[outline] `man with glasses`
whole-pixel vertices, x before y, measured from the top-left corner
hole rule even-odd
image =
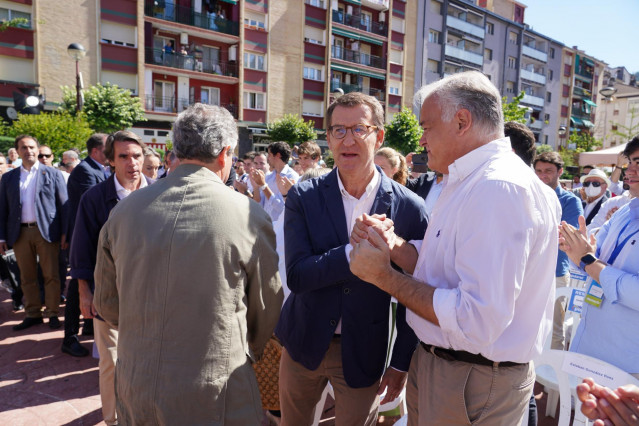
[[[39,147],[38,161],[39,159],[40,163],[50,167],[53,167],[53,154],[51,148],[45,145],[43,145]]]
[[[311,424],[315,406],[329,381],[335,392],[335,413],[338,424],[374,425],[377,421],[379,394],[386,390],[385,402],[393,400],[403,389],[410,360],[417,342],[405,319],[406,309],[400,305],[396,314],[397,338],[390,358],[390,368],[385,369],[390,332],[389,325],[390,295],[359,279],[349,270],[349,254],[353,248],[349,236],[355,221],[373,215],[380,220],[395,221],[395,232],[407,239],[422,239],[427,222],[423,200],[388,178],[374,165],[374,154],[384,141],[384,119],[382,106],[375,98],[361,93],[349,93],[338,98],[329,108],[327,114],[328,127],[327,142],[334,156],[336,168],[329,174],[297,184],[288,191],[284,223],[287,278],[291,293],[285,302],[276,332],[284,347],[280,368],[280,402],[283,425]]]
[[[602,204],[609,198],[606,192],[611,182],[605,173],[605,172],[599,169],[593,169],[586,175],[581,177],[580,181],[582,183],[585,196],[582,200],[583,207],[586,220],[586,225],[589,225],[598,212]]]

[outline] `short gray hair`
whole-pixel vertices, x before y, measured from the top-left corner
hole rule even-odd
[[[469,111],[473,120],[473,127],[481,136],[495,138],[503,137],[503,131],[504,123],[500,93],[497,89],[485,75],[477,71],[470,71],[451,75],[440,80],[422,87],[416,94],[414,99],[416,107],[420,109],[427,98],[436,95],[442,112],[442,120],[448,123],[461,108]]]
[[[68,165],[76,166],[80,162],[78,153],[76,151],[72,150],[68,150],[68,151],[63,152],[63,156],[65,155],[71,158],[72,162],[72,163]]]
[[[160,160],[161,162],[161,157],[159,153],[153,149],[146,147],[143,152],[144,157],[149,157],[153,156]]]
[[[232,152],[238,144],[238,135],[237,126],[233,117],[227,109],[221,107],[196,103],[179,114],[173,126],[173,150],[179,159],[194,159],[206,162],[212,162],[226,146],[230,146]]]

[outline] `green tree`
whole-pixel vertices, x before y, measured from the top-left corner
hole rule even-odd
[[[15,27],[25,28],[29,28],[29,20],[25,18],[14,18],[10,20],[4,20],[0,21],[0,32],[3,32],[10,28]]]
[[[639,112],[635,106],[632,106],[629,112],[630,114],[630,123],[629,127],[619,123],[613,123],[617,125],[617,130],[613,130],[612,133],[623,138],[624,143],[631,140],[634,137],[639,134]]]
[[[146,121],[140,98],[132,96],[131,92],[110,83],[104,85],[99,84],[90,87],[84,91],[84,102],[83,111],[90,126],[96,132],[110,133],[131,127],[135,122]],[[76,89],[64,85],[62,104],[60,108],[68,113],[75,114],[76,110]]]
[[[314,129],[314,121],[305,122],[300,116],[293,114],[286,114],[283,118],[267,124],[267,133],[272,141],[281,141],[286,142],[293,147],[297,143],[301,143],[316,139],[317,135]]]
[[[602,146],[602,141],[595,138],[588,132],[581,132],[573,131],[569,138],[568,144],[575,144],[575,152],[577,153],[594,151],[596,147]]]
[[[525,107],[520,106],[520,103],[526,93],[523,91],[516,96],[512,98],[511,102],[507,102],[507,97],[502,97],[502,109],[504,117],[504,122],[512,121],[521,123],[525,124],[527,120],[525,116],[527,111]]]
[[[50,113],[43,113],[35,115],[29,114],[19,114],[17,120],[13,122],[11,126],[6,129],[7,136],[15,137],[21,134],[28,134],[34,136],[41,144],[50,146],[53,152],[56,156],[60,156],[64,151],[74,148],[83,149],[89,136],[93,133],[83,114],[77,116],[73,116],[66,112],[65,111]]]
[[[537,156],[538,155],[545,152],[552,152],[553,150],[551,146],[546,144],[541,144],[543,145],[538,146],[536,152]]]
[[[423,130],[421,127],[417,118],[410,109],[405,107],[399,112],[395,114],[390,124],[385,126],[385,144],[404,154],[422,151],[419,145],[419,141],[422,135]]]

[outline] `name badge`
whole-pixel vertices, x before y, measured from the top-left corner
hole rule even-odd
[[[594,280],[591,283],[587,293],[585,297],[585,302],[595,307],[600,307],[603,300],[604,291],[600,284]]]
[[[570,300],[568,304],[567,311],[576,312],[574,313],[581,314],[584,300],[586,294],[585,290],[573,289],[571,295]]]

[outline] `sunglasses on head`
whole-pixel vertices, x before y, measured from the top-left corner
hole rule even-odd
[[[592,186],[596,188],[601,186],[602,185],[600,182],[596,181],[587,181],[583,183],[584,188],[585,187],[588,187],[592,185]]]
[[[38,157],[39,159],[46,158],[50,158],[54,155],[52,154],[39,154]]]

